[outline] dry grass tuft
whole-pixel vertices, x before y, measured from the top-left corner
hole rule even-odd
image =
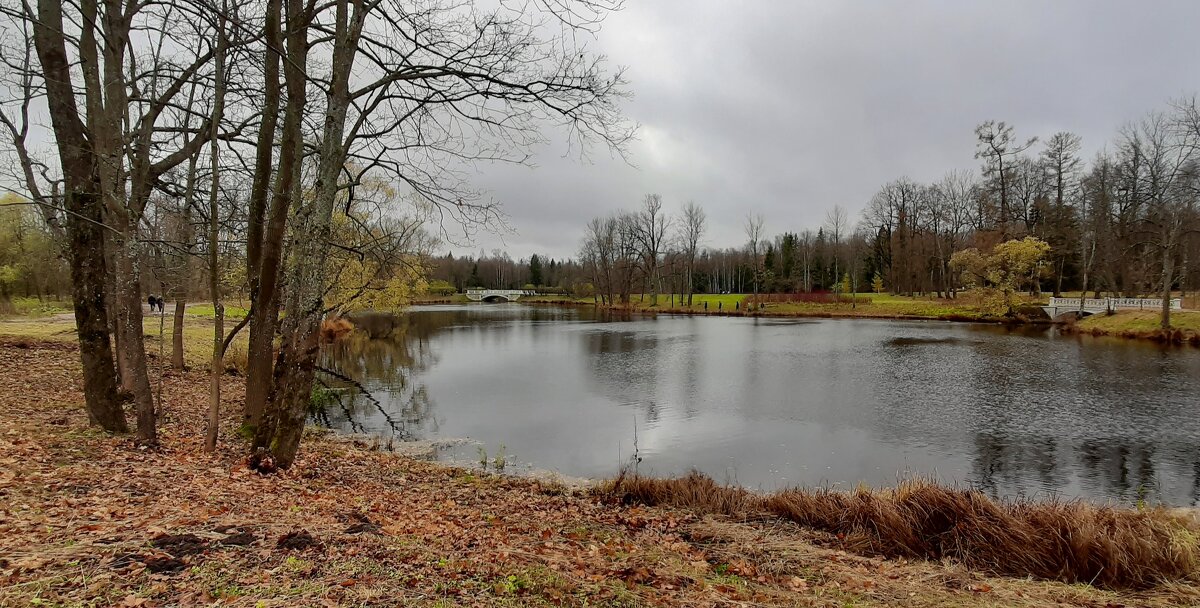
[[[867,555],[953,560],[969,568],[992,574],[1090,584],[1109,589],[1145,589],[1157,585],[1200,578],[1200,524],[1163,508],[1133,510],[1073,501],[1037,501],[997,502],[977,491],[947,487],[923,480],[906,481],[890,490],[859,489],[848,491],[787,489],[764,497],[717,483],[695,472],[678,479],[653,479],[626,475],[611,483],[606,490],[626,501],[680,507],[732,516],[773,515],[808,528],[834,533],[846,549]]]
[[[740,517],[760,511],[761,498],[739,487],[719,485],[709,477],[694,470],[686,476],[672,479],[664,479],[645,477],[634,474],[628,475],[623,472],[618,478],[601,488],[601,492],[620,497],[623,502],[670,506],[696,510],[705,513],[712,513]]]

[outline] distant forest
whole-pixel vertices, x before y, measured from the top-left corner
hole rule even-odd
[[[536,287],[543,290],[618,299],[635,293],[796,292],[880,289],[902,294],[934,294],[952,298],[963,286],[962,273],[952,266],[953,254],[970,249],[986,251],[1004,241],[1033,236],[1050,246],[1030,281],[1033,290],[1060,294],[1066,290],[1132,296],[1191,290],[1200,280],[1200,110],[1195,98],[1180,99],[1123,127],[1093,158],[1083,159],[1081,137],[1066,131],[1043,137],[1019,137],[1013,125],[995,121],[982,122],[975,130],[978,171],[953,170],[929,184],[902,176],[880,187],[855,222],[843,206],[831,206],[822,226],[798,230],[781,227],[769,238],[767,220],[751,213],[744,221],[745,245],[721,249],[703,246],[708,221],[700,204],[688,201],[669,214],[660,195],[648,194],[637,208],[591,220],[577,258],[559,261],[541,255],[515,261],[502,252],[432,259],[431,285],[444,289]],[[772,218],[773,225],[786,225],[786,219]]]

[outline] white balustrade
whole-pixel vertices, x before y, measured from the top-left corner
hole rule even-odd
[[[1161,309],[1163,301],[1161,298],[1089,298],[1081,300],[1080,298],[1069,298],[1051,297],[1048,308],[1069,310],[1070,309],[1081,309],[1094,312],[1109,310],[1126,309],[1136,309],[1157,310]],[[1173,310],[1182,310],[1182,302],[1180,298],[1172,298],[1169,307]]]

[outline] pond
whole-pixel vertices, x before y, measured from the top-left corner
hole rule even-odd
[[[641,474],[674,475],[697,469],[721,480],[764,491],[794,485],[851,488],[858,484],[889,485],[909,475],[974,486],[997,497],[1075,497],[1132,504],[1142,499],[1178,506],[1200,506],[1200,351],[1136,342],[1060,335],[1054,328],[1021,328],[925,321],[815,320],[682,316],[615,316],[586,307],[566,308],[516,304],[415,306],[375,339],[350,338],[327,348],[325,365],[366,388],[347,392],[314,418],[335,428],[404,440],[470,439],[474,443],[443,448],[440,458],[467,462],[501,455],[510,468],[548,470],[575,477],[610,477],[637,458]]]

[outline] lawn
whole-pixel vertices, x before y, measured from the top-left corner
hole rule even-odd
[[[734,310],[740,307],[749,294],[692,294],[692,310],[704,310],[706,303],[709,311],[722,310]],[[631,298],[631,304],[640,307],[650,307],[650,295],[633,294]],[[671,308],[671,294],[660,294],[658,307],[665,309]],[[682,294],[675,294],[675,308],[681,309],[686,308],[683,303],[687,297]]]
[[[970,297],[962,297],[954,300],[926,297],[918,297],[887,294],[860,293],[855,296],[861,299],[856,305],[849,302],[766,302],[760,313],[769,316],[841,316],[864,317],[915,317],[936,319],[981,318],[985,315]],[[693,298],[693,306],[689,309],[681,305],[677,295],[676,307],[670,307],[670,295],[660,295],[658,311],[681,310],[717,312],[745,310],[745,300],[752,294],[695,294]],[[649,308],[649,300],[640,301],[636,294],[632,299],[633,306],[640,308]]]
[[[39,315],[11,317],[0,320],[0,336],[16,338],[45,340],[59,342],[76,342],[74,319],[68,313],[54,316]],[[195,309],[189,306],[184,325],[185,364],[194,368],[207,368],[211,359],[213,332],[212,305],[208,305],[206,312],[201,305],[194,308],[202,309],[196,314]],[[147,351],[154,354],[159,352],[160,330],[163,342],[162,351],[166,357],[170,356],[173,317],[168,313],[163,317],[146,314],[143,323]],[[244,370],[246,357],[248,332],[243,328],[226,353],[227,364]],[[238,318],[226,318],[225,329],[227,333],[236,323]]]
[[[0,321],[0,336],[16,338],[28,338],[60,342],[74,342],[77,338],[73,319],[17,317],[10,317]]]
[[[213,317],[187,314],[184,324],[184,358],[186,366],[198,369],[209,368],[212,355],[213,337]],[[160,329],[162,337],[162,352],[166,357],[170,357],[173,320],[168,313],[161,324],[158,316],[147,316],[144,320],[144,331],[147,352],[157,354],[160,350]],[[243,328],[229,347],[225,355],[227,367],[232,366],[243,372],[246,368],[248,344],[248,328]],[[231,319],[227,317],[224,329],[226,334],[234,327],[239,319]],[[208,309],[210,316],[212,308],[209,304]]]
[[[790,302],[780,303],[768,303],[762,312],[770,314],[803,316],[807,315],[826,316],[847,316],[905,318],[912,317],[934,319],[982,319],[987,316],[980,308],[964,300],[927,299],[892,296],[864,296],[864,301],[855,304],[845,303]]]
[[[31,297],[18,297],[10,299],[9,311],[0,316],[9,317],[44,317],[73,311],[71,300],[42,299]]]
[[[249,302],[228,302],[224,306],[226,320],[230,319],[239,320],[248,313],[249,306]],[[213,319],[215,315],[212,303],[196,303],[187,305],[186,310],[187,314],[208,319]]]

